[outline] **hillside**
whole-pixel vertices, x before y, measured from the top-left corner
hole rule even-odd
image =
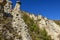
[[[15,6],[12,10],[12,2],[10,1],[5,0],[6,4],[2,3],[5,5],[0,4],[1,5],[0,8],[1,6],[0,13],[0,40],[60,40],[60,24],[59,20],[49,20],[48,18],[44,17],[41,15],[37,15],[31,14],[27,12],[23,11],[20,10],[20,3],[21,5],[20,1],[17,1]]]
[[[39,29],[39,27],[37,23],[34,23],[34,20],[29,17],[25,12],[22,13],[23,17],[21,18],[23,18],[25,22],[28,26],[29,32],[32,38],[32,40],[52,40],[50,36],[48,35],[47,34],[46,30],[45,29],[41,30],[43,29]],[[26,20],[26,18],[27,18],[27,19]]]

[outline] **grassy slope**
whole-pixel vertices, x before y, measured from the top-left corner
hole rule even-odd
[[[33,22],[35,21],[34,20],[30,18],[27,14],[23,12],[22,15],[24,17],[22,17],[27,25],[30,27],[28,27],[29,31],[29,32],[33,40],[51,40],[51,37],[47,35],[47,33],[45,29],[43,30],[38,28],[37,24]]]

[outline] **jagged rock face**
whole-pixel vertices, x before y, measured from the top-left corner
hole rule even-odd
[[[4,7],[4,12],[9,13],[11,13],[12,9],[12,3],[11,2],[7,2]]]
[[[18,13],[22,13],[18,11],[21,11],[19,10],[20,6],[19,5],[21,4],[17,3],[12,13],[13,17],[13,22],[12,23],[14,28],[17,28],[17,30],[16,30],[19,36],[20,34],[22,36],[22,40],[32,40],[29,33],[28,34],[28,30],[27,27],[29,26],[27,26],[22,18],[22,15]],[[15,38],[14,40],[16,40]],[[18,40],[18,39],[17,38],[17,40]],[[19,38],[19,40],[20,40],[20,39]]]
[[[12,14],[11,16],[6,16],[7,13],[6,12],[4,16],[4,13],[1,14],[3,15],[0,14],[1,15],[0,18],[0,40],[11,40],[12,36],[10,34],[12,33],[9,33],[13,31],[13,30],[11,22],[12,22],[12,16],[11,18]],[[8,13],[8,15],[9,15],[9,14]]]
[[[60,24],[58,21],[55,21],[55,22],[52,20],[50,20],[46,18],[41,16],[37,16],[37,20],[36,20],[39,26],[39,28],[43,29],[44,28],[45,28],[48,34],[49,35],[53,38],[52,39],[56,40],[60,40],[60,37],[58,37],[60,34],[60,25],[57,25]],[[36,16],[35,18],[32,14],[30,18],[34,18],[32,19],[36,18]],[[56,24],[56,23],[57,23],[58,24]]]
[[[0,12],[0,16],[1,14],[0,18],[1,22],[0,23],[0,28],[1,32],[0,30],[1,34],[0,32],[1,35],[0,40],[32,40],[29,33],[28,32],[27,26],[28,27],[25,23],[23,19],[22,20],[21,15],[19,11],[20,11],[20,4],[18,3],[16,3],[16,5],[14,9],[13,8],[12,12],[10,11],[12,8],[12,4],[11,6],[10,2],[6,2],[8,3],[4,5],[6,6],[3,7],[3,10],[0,10],[3,12]]]
[[[0,5],[0,40],[51,40],[48,35],[50,35],[52,39],[54,39],[54,40],[60,40],[60,26],[55,23],[54,21],[50,20],[45,17],[43,17],[41,15],[35,16],[34,14],[29,14],[28,12],[26,15],[25,14],[23,14],[24,12],[23,12],[20,10],[20,4],[19,1],[16,4],[14,9],[12,9],[12,5],[11,2],[7,2],[5,1],[4,3],[7,3],[3,5]],[[41,28],[43,30],[45,28],[45,30],[41,32]],[[48,35],[46,34],[46,31],[47,31]],[[47,37],[47,38],[44,38]],[[45,30],[47,30],[45,31]],[[43,33],[43,32],[45,32]],[[36,37],[34,38],[34,37]],[[42,33],[42,34],[41,34]],[[44,34],[45,33],[45,34]]]

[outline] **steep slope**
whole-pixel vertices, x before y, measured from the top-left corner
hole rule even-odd
[[[60,32],[60,26],[56,24],[57,23],[52,20],[47,19],[47,18],[40,15],[36,16],[33,14],[29,16],[31,17],[30,18],[34,19],[34,21],[38,23],[40,29],[41,27],[41,29],[45,28],[48,34],[49,35],[50,35],[52,39],[56,40],[60,40],[60,36],[59,38]]]
[[[9,14],[8,15],[10,15],[10,16],[8,16],[6,15],[7,13],[2,13],[2,15],[0,14],[0,40],[7,40],[7,38],[9,38],[9,40],[12,40],[13,38],[11,38],[12,36],[11,37],[10,36],[8,37],[9,34],[8,34],[10,32],[10,34],[13,33],[13,31],[14,29],[12,29],[12,25],[11,22],[12,22],[12,15]],[[10,38],[9,37],[10,37]]]
[[[11,1],[9,1],[4,5],[6,6],[0,6],[1,7],[0,12],[0,40],[60,40],[60,22],[55,20],[50,20],[45,17],[41,16],[43,15],[38,15],[30,14],[26,12],[20,10],[20,1],[17,1],[15,6],[13,10],[12,7],[12,5]]]
[[[30,35],[31,35],[32,39],[33,40],[52,40],[50,36],[46,34],[48,33],[46,31],[44,27],[43,31],[42,29],[39,29],[39,27],[37,23],[34,23],[34,19],[32,19],[28,16],[29,15],[25,13],[27,12],[22,12],[22,17],[23,15],[22,19],[23,18],[25,22],[29,27],[28,27]]]

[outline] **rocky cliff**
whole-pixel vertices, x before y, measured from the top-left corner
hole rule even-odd
[[[33,14],[30,14],[31,13],[25,12],[20,10],[20,5],[21,4],[20,1],[17,1],[15,7],[12,9],[12,2],[11,1],[5,0],[5,1],[0,1],[2,3],[0,4],[0,40],[60,40],[60,25],[59,25],[59,22],[56,21],[55,20],[53,21],[53,20],[50,20],[45,17],[44,17],[42,15],[37,15],[37,16]],[[3,6],[2,4],[4,4]],[[3,2],[5,2],[3,3]],[[4,3],[5,3],[5,4]]]

